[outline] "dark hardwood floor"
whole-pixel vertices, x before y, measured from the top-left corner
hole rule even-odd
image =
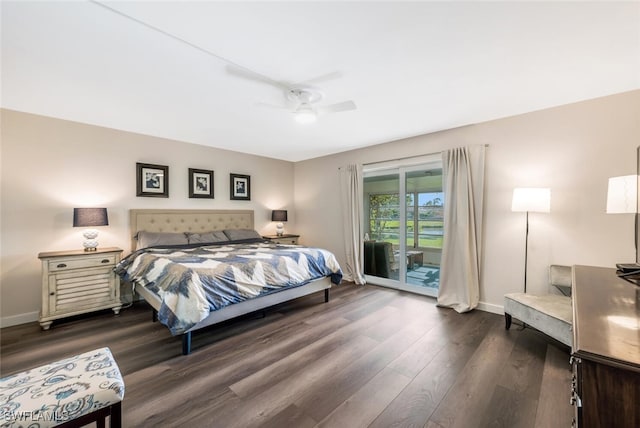
[[[124,376],[126,389],[123,405],[124,427],[253,427],[465,427],[567,427],[571,425],[569,348],[531,329],[505,331],[502,316],[479,311],[463,314],[436,307],[434,299],[368,285],[361,287],[345,284],[333,289],[331,302],[324,304],[322,292],[268,310],[265,317],[249,316],[193,334],[193,354],[182,357],[180,339],[172,337],[164,326],[151,322],[151,311],[143,301],[115,316],[109,311],[54,323],[50,331],[41,331],[37,323],[1,329],[0,372],[2,377],[45,363],[104,346],[111,348]]]

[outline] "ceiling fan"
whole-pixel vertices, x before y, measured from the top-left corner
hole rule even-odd
[[[318,114],[331,113],[353,110],[357,108],[353,100],[324,106],[316,105],[323,99],[324,94],[311,84],[340,77],[341,73],[337,72],[329,73],[300,83],[292,84],[275,80],[237,64],[213,52],[157,27],[126,14],[97,0],[90,0],[93,4],[97,5],[155,31],[217,59],[227,62],[226,71],[240,77],[273,85],[284,91],[285,99],[289,105],[283,106],[277,106],[261,103],[259,105],[289,110],[293,113],[297,121],[305,123],[312,122],[317,119]]]
[[[226,69],[228,73],[235,75],[239,77],[264,83],[274,86],[282,90],[286,105],[274,105],[266,103],[257,103],[261,106],[290,111],[298,122],[303,123],[311,123],[317,120],[318,115],[330,113],[335,113],[357,109],[355,102],[351,100],[328,105],[319,105],[325,94],[312,84],[341,77],[341,72],[336,72],[330,73],[297,83],[291,83],[275,80],[261,74],[239,66],[231,65],[227,65]]]

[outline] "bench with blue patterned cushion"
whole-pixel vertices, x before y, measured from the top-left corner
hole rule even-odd
[[[83,426],[93,422],[100,428],[105,426],[105,420],[109,415],[111,427],[121,427],[121,404],[124,394],[124,384],[121,374],[109,348],[101,348],[0,379],[0,427],[61,427],[66,428]]]

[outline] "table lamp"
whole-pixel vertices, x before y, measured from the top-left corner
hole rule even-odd
[[[96,251],[99,242],[96,239],[98,235],[98,231],[92,227],[109,225],[108,224],[107,208],[74,208],[73,223],[73,227],[89,227],[83,233],[85,240],[83,244],[85,251]]]
[[[287,210],[273,210],[272,213],[271,220],[274,221],[278,222],[276,225],[276,232],[277,236],[283,236],[284,233],[283,224],[282,222],[286,222],[287,220]]]

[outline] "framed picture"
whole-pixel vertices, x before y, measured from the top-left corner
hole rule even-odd
[[[169,187],[168,166],[140,163],[136,163],[137,175],[137,196],[152,197],[161,197],[168,198],[169,194]]]
[[[230,200],[250,200],[250,175],[244,175],[236,174],[230,173]]]
[[[214,199],[214,171],[209,170],[195,169],[189,168],[189,198],[207,198]]]

